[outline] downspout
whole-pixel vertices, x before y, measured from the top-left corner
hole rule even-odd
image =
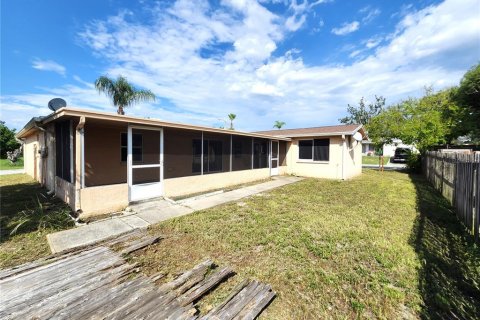
[[[86,117],[82,116],[77,126],[76,125],[76,130],[75,161],[75,212],[81,211],[81,190],[84,186],[84,146],[83,148],[84,140],[84,132],[85,118]]]
[[[344,180],[345,180],[345,172],[344,168],[345,162],[345,153],[346,143],[346,139],[345,135],[342,135],[342,157],[341,174],[341,179]]]

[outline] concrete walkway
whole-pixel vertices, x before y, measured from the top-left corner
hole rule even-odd
[[[402,163],[394,163],[388,162],[388,163],[384,165],[384,170],[402,170],[407,168],[406,164]],[[362,168],[376,169],[379,169],[379,165],[377,164],[364,164],[363,163]]]
[[[195,197],[176,202],[169,201],[162,199],[157,199],[134,204],[130,206],[133,210],[133,213],[113,217],[95,222],[75,228],[46,235],[52,253],[55,253],[78,247],[89,245],[108,239],[139,228],[146,228],[150,225],[172,218],[181,216],[229,202],[236,201],[243,198],[267,191],[302,180],[302,178],[287,176],[279,176],[270,181],[226,192]]]
[[[17,174],[21,174],[25,173],[25,170],[23,169],[12,169],[10,170],[0,170],[0,175],[6,175]]]

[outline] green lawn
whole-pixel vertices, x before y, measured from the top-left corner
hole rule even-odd
[[[278,296],[261,317],[266,319],[379,318],[385,319],[440,318],[480,318],[478,299],[480,295],[480,253],[457,221],[446,201],[420,177],[397,172],[381,172],[367,170],[361,177],[348,181],[310,179],[235,203],[231,203],[158,224],[150,232],[164,236],[161,242],[133,255],[132,262],[139,262],[145,273],[168,272],[165,281],[209,256],[221,266],[229,265],[239,274],[220,286],[200,306],[202,311],[209,309],[225,297],[235,284],[244,278],[255,278],[271,284]]]
[[[8,159],[0,159],[0,170],[22,169],[23,169],[24,166],[23,159],[24,158],[19,158],[16,163],[12,164]]]
[[[379,156],[362,156],[362,164],[366,164],[377,165],[379,164]],[[385,156],[384,159],[384,164],[387,164],[390,158],[391,157]]]
[[[0,268],[16,265],[51,254],[46,240],[46,234],[73,226],[72,220],[68,217],[69,207],[58,199],[46,194],[46,190],[31,178],[24,174],[0,176],[0,209],[1,213],[0,228]]]

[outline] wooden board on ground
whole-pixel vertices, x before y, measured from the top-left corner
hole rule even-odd
[[[148,277],[141,274],[138,265],[127,263],[123,255],[139,250],[159,240],[159,238],[137,233],[121,237],[123,242],[114,239],[101,246],[85,248],[79,251],[49,257],[17,267],[0,271],[0,319],[182,319],[255,319],[276,295],[269,286],[255,281],[245,280],[233,290],[226,300],[205,315],[199,314],[196,303],[234,273],[230,268],[215,268],[214,262],[208,259],[169,282],[161,285],[154,284],[165,275],[161,273]],[[120,253],[113,251],[107,244],[118,246]]]

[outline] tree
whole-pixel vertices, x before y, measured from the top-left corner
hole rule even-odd
[[[383,109],[385,105],[385,101],[386,99],[382,96],[375,96],[375,102],[367,105],[366,106],[364,96],[360,99],[358,108],[349,104],[347,108],[347,111],[350,115],[343,118],[339,119],[340,122],[346,124],[361,124],[365,126],[369,123],[371,118],[377,116]]]
[[[15,139],[15,129],[10,129],[6,126],[4,121],[0,121],[0,154],[1,158],[6,158],[7,152],[12,152],[16,149],[20,147],[20,143]]]
[[[450,88],[433,94],[430,88],[427,90],[425,96],[419,99],[410,98],[403,101],[382,111],[379,115],[373,117],[367,127],[370,139],[377,145],[381,145],[387,143],[391,143],[393,139],[400,139],[407,144],[413,144],[422,153],[428,150],[431,146],[450,141],[455,123],[455,113],[456,107],[451,100]]]
[[[230,122],[230,128],[228,129],[233,130],[234,130],[233,123],[234,119],[235,121],[236,115],[236,114],[231,113],[229,114],[228,115]]]
[[[459,106],[463,109],[461,128],[465,128],[473,139],[480,141],[480,64],[479,62],[477,65],[473,66],[470,70],[466,72],[462,79],[458,88],[455,93],[455,99]]]
[[[132,105],[132,104],[144,101],[155,101],[155,95],[149,90],[141,90],[137,89],[130,84],[125,77],[120,76],[115,80],[111,79],[106,76],[100,76],[95,82],[95,87],[99,93],[103,92],[104,93],[113,100],[113,104],[118,108],[117,113],[124,116],[124,108]]]
[[[286,123],[282,121],[277,121],[279,120],[275,121],[274,125],[273,126],[274,128],[281,129],[285,124],[286,126]]]

